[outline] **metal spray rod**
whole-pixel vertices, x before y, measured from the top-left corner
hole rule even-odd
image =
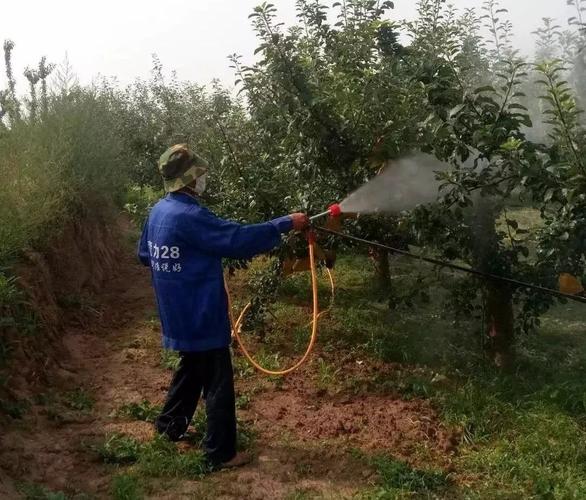
[[[586,303],[586,297],[564,293],[557,290],[510,278],[489,273],[440,260],[419,255],[382,244],[322,227],[316,227],[315,229],[322,232],[359,243],[387,250],[393,253],[457,271],[463,272],[487,279],[502,282],[520,288],[531,289],[543,293],[582,303]]]
[[[310,222],[313,222],[323,217],[329,216],[333,217],[337,217],[341,215],[342,213],[341,206],[338,204],[334,204],[329,207],[327,211],[320,213],[309,218]]]

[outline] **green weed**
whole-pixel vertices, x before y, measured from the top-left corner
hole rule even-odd
[[[270,352],[269,348],[262,346],[255,352],[254,359],[264,368],[270,370],[276,371],[287,367],[282,366],[283,360],[282,361],[280,353]],[[279,379],[282,377],[269,377],[274,381]]]
[[[84,294],[72,294],[68,295],[65,295],[58,298],[58,303],[62,308],[69,309],[75,309],[87,314],[99,315],[98,303],[94,297]]]
[[[128,169],[122,168],[123,139],[117,130],[116,117],[111,108],[110,91],[103,87],[85,90],[80,88],[52,99],[50,110],[42,120],[15,123],[0,136],[0,176],[5,180],[0,188],[0,263],[16,255],[27,245],[43,241],[46,235],[55,233],[78,207],[92,207],[95,216],[104,212],[104,208],[124,189]]]
[[[56,423],[61,424],[69,418],[75,418],[81,415],[88,415],[95,406],[95,400],[91,394],[84,388],[78,388],[64,393],[57,393],[53,391],[49,391],[45,393],[38,394],[35,398],[36,403],[43,406],[43,412],[48,419]]]
[[[241,409],[243,410],[247,409],[250,405],[251,401],[251,399],[250,395],[246,394],[240,394],[236,399],[236,405],[237,409]]]
[[[150,186],[130,186],[126,193],[126,202],[124,206],[126,212],[130,214],[133,220],[137,226],[141,227],[146,219],[151,208],[164,194],[162,191],[155,189]]]
[[[38,332],[39,321],[34,311],[27,305],[25,294],[17,285],[16,277],[6,275],[0,266],[0,367],[4,366],[13,348],[15,332],[20,337],[31,336]],[[4,264],[0,259],[0,265]]]
[[[24,483],[19,486],[18,490],[21,493],[25,500],[68,500],[68,496],[62,492],[54,492],[45,487],[44,486],[32,483]]]
[[[319,497],[318,492],[312,489],[308,488],[296,488],[285,496],[285,500],[309,500],[314,499]]]
[[[194,416],[191,424],[192,428],[189,432],[187,436],[188,441],[197,447],[201,446],[205,437],[207,425],[207,417],[204,408],[199,406]]]
[[[106,437],[104,442],[94,447],[94,450],[105,463],[116,464],[128,464],[138,462],[141,450],[141,444],[133,438],[129,436],[121,434],[113,434]]]
[[[209,467],[204,455],[200,450],[191,450],[184,452],[179,451],[176,445],[163,436],[157,436],[151,441],[142,444],[130,436],[119,434],[115,434],[106,437],[105,441],[99,445],[93,448],[105,463],[123,465],[134,464],[133,471],[140,475],[153,477],[179,477],[189,479],[198,479],[209,471]],[[120,479],[121,486],[129,487],[130,479]]]
[[[91,411],[95,404],[95,400],[92,395],[87,392],[84,388],[78,388],[74,390],[65,394],[63,399],[66,406],[71,409],[76,411],[85,413]]]
[[[201,407],[199,407],[194,416],[192,423],[192,429],[188,434],[187,438],[190,443],[199,448],[203,443],[206,434],[207,424],[207,419],[205,410]],[[237,423],[237,446],[239,451],[247,450],[251,448],[255,438],[256,434],[252,426],[238,418]]]
[[[372,464],[375,468],[380,478],[381,484],[383,491],[390,493],[403,490],[407,492],[414,493],[436,492],[447,487],[449,483],[448,479],[445,473],[437,471],[432,471],[415,469],[404,462],[400,461],[388,456],[378,456],[370,460]]]
[[[0,399],[0,412],[14,419],[19,419],[23,418],[23,417],[30,406],[29,402],[25,400],[14,401],[12,400]]]
[[[62,423],[64,419],[64,413],[65,413],[62,402],[63,397],[58,397],[55,392],[50,391],[50,392],[39,394],[36,397],[36,403],[43,406],[43,412],[47,417],[50,420],[57,423]]]
[[[154,422],[156,418],[161,412],[161,407],[158,405],[154,405],[148,401],[145,400],[139,403],[129,403],[122,406],[117,412],[117,416],[148,422]]]
[[[256,432],[251,425],[244,421],[238,420],[237,424],[238,426],[237,443],[237,447],[239,451],[243,451],[251,449],[255,440],[257,435]]]
[[[0,306],[6,306],[13,305],[19,302],[22,298],[22,292],[17,288],[16,283],[16,277],[9,277],[1,273],[0,274]]]
[[[144,445],[140,450],[138,468],[142,474],[149,476],[160,477],[179,477],[187,479],[198,479],[204,476],[210,469],[203,453],[199,450],[192,450],[182,453],[178,452],[176,445],[162,436],[158,436],[152,441]]]
[[[181,360],[179,353],[175,351],[164,349],[161,352],[161,366],[166,369],[173,371],[176,371],[179,367]]]
[[[235,354],[233,357],[234,371],[237,378],[246,378],[252,376],[255,372],[254,368],[243,355]]]
[[[113,500],[140,500],[144,498],[144,494],[139,480],[135,475],[127,474],[119,474],[113,477],[111,488],[111,493]]]
[[[318,371],[317,375],[316,386],[320,389],[326,390],[338,382],[340,372],[342,368],[337,368],[333,365],[326,362],[323,358],[318,358]]]

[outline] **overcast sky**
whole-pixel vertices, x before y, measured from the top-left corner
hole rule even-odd
[[[84,0],[44,0],[12,1],[4,0],[0,17],[0,39],[11,38],[15,43],[14,62],[22,92],[25,83],[20,75],[26,65],[35,65],[43,54],[48,56],[49,61],[58,62],[63,60],[66,53],[82,83],[88,83],[98,74],[117,77],[122,83],[128,83],[136,77],[147,77],[151,66],[151,55],[156,52],[167,70],[175,69],[180,78],[206,83],[215,77],[230,85],[234,80],[226,57],[233,52],[241,54],[250,62],[256,43],[247,15],[260,0],[106,0],[88,2]],[[531,52],[534,43],[531,33],[545,16],[557,18],[564,26],[570,14],[565,0],[501,0],[501,6],[508,8],[517,33],[519,47],[526,53]],[[394,19],[412,18],[415,11],[415,0],[395,0],[395,10],[389,15]],[[292,22],[295,14],[295,0],[273,0],[284,22]],[[462,8],[481,5],[482,0],[452,0],[453,4]],[[0,77],[0,88],[6,86],[3,73]]]

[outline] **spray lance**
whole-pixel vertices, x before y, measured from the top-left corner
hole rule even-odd
[[[322,218],[327,216],[334,217],[340,217],[342,214],[342,209],[341,205],[336,203],[329,206],[327,211],[315,215],[310,217],[309,219],[312,224],[316,221]]]
[[[399,255],[456,271],[462,272],[486,279],[501,282],[519,288],[524,288],[586,304],[586,297],[580,295],[576,295],[507,277],[498,275],[459,265],[450,262],[423,256],[404,250],[399,249],[373,241],[339,232],[328,228],[314,225],[316,221],[326,216],[335,217],[339,217],[343,214],[342,204],[331,204],[327,211],[314,215],[309,218],[313,230],[328,234],[357,243],[386,250],[394,254]]]
[[[437,259],[422,256],[373,241],[339,232],[329,228],[315,226],[316,221],[326,216],[338,217],[345,213],[361,214],[394,213],[412,209],[417,205],[436,202],[440,185],[436,177],[437,173],[447,171],[450,167],[430,155],[417,154],[390,162],[388,167],[348,196],[343,202],[331,205],[326,211],[309,218],[314,230],[360,244],[378,248],[400,255],[459,272],[470,274],[485,279],[505,283],[515,288],[523,288],[586,304],[586,297],[576,295],[584,290],[579,281],[567,274],[560,275],[560,290],[553,289],[507,277],[493,274],[472,268]]]

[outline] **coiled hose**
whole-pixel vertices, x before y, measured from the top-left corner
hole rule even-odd
[[[259,371],[267,375],[276,376],[284,376],[296,370],[304,364],[309,357],[316,343],[318,331],[318,321],[322,313],[319,313],[317,272],[315,258],[315,236],[313,232],[308,233],[308,244],[311,275],[312,295],[313,308],[311,326],[311,337],[304,355],[291,367],[283,370],[271,370],[263,367],[254,359],[244,344],[240,334],[244,318],[253,303],[249,302],[244,308],[236,321],[233,320],[231,299],[227,283],[225,282],[226,291],[228,300],[229,314],[232,327],[232,334],[240,347],[246,359]],[[328,273],[332,290],[332,300],[335,292],[333,278],[328,268]]]

